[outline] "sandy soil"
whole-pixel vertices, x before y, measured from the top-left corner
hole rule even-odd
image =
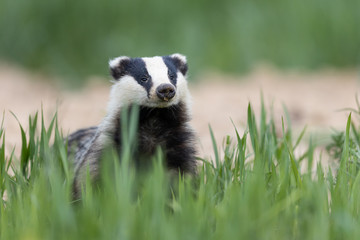
[[[310,132],[318,132],[326,140],[332,127],[339,129],[344,129],[348,111],[337,111],[346,108],[356,108],[355,95],[359,93],[360,85],[359,77],[357,71],[339,71],[329,70],[310,73],[280,72],[270,68],[260,68],[250,74],[242,77],[235,77],[212,74],[200,77],[196,83],[190,85],[193,98],[193,119],[192,123],[199,136],[200,156],[209,156],[212,152],[212,147],[208,127],[210,123],[219,144],[226,135],[234,136],[234,129],[230,119],[232,119],[242,134],[244,129],[247,113],[247,106],[250,101],[257,114],[260,109],[260,98],[262,90],[267,108],[273,107],[276,120],[281,123],[281,117],[284,116],[282,103],[285,103],[289,111],[294,129],[298,132],[307,124]],[[89,83],[85,88],[76,91],[62,89],[48,82],[43,77],[3,63],[0,66],[0,111],[5,114],[5,125],[7,149],[20,145],[20,133],[17,121],[10,113],[11,110],[23,125],[27,127],[28,116],[43,108],[47,123],[58,109],[59,122],[65,134],[77,129],[98,124],[105,114],[106,105],[111,84],[108,79],[95,78],[89,79]]]

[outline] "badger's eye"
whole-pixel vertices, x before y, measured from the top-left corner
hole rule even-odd
[[[149,77],[147,76],[145,76],[141,78],[141,82],[144,83],[146,83],[149,79]]]
[[[170,80],[174,80],[175,79],[175,75],[171,73],[168,74]]]

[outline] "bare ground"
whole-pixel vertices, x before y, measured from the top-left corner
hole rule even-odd
[[[343,71],[327,70],[311,73],[282,72],[269,68],[263,67],[246,76],[241,77],[210,74],[200,77],[196,83],[190,85],[193,98],[193,118],[192,123],[199,137],[199,156],[208,156],[212,154],[212,146],[208,126],[211,125],[217,140],[220,144],[226,135],[234,136],[234,129],[231,119],[242,134],[246,121],[248,104],[250,101],[255,111],[259,117],[261,91],[268,109],[272,108],[276,121],[281,124],[281,119],[284,115],[283,104],[285,104],[289,112],[295,131],[299,131],[307,124],[310,132],[316,132],[322,142],[328,140],[331,127],[338,129],[344,129],[346,122],[348,111],[338,111],[344,108],[356,108],[355,95],[359,93],[359,79],[357,71]],[[23,126],[27,127],[29,114],[33,114],[43,108],[44,114],[48,123],[57,110],[60,124],[65,134],[80,128],[96,125],[104,118],[110,84],[109,79],[93,78],[88,80],[89,84],[81,90],[65,90],[46,81],[43,77],[3,63],[0,66],[0,111],[4,111],[6,139],[8,153],[14,145],[18,147],[21,143],[19,127],[17,121],[10,113],[11,110],[17,117]]]

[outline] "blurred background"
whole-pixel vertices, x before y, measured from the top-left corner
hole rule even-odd
[[[272,1],[262,0],[226,0],[222,1],[208,0],[191,0],[177,1],[155,0],[151,1],[129,0],[109,0],[100,2],[95,0],[37,0],[33,1],[23,0],[0,0],[0,55],[3,59],[37,71],[69,77],[83,82],[88,75],[107,75],[107,59],[120,55],[143,56],[164,55],[179,51],[189,57],[193,73],[210,69],[225,72],[241,73],[250,70],[260,62],[265,61],[281,68],[314,69],[326,67],[347,68],[355,68],[360,60],[360,0],[339,1],[335,0],[276,0]]]
[[[360,0],[339,0],[226,0],[222,1],[208,0],[191,0],[177,1],[155,0],[151,1],[129,0],[119,1],[71,0],[0,0],[0,110],[5,112],[8,133],[17,122],[6,113],[11,109],[24,125],[28,115],[43,107],[49,115],[58,110],[60,120],[66,132],[82,126],[97,124],[105,113],[109,85],[108,60],[119,55],[140,56],[166,55],[176,52],[186,55],[189,61],[191,86],[194,98],[194,123],[204,140],[208,138],[207,123],[213,124],[216,135],[221,138],[233,131],[230,118],[240,125],[246,121],[246,108],[249,99],[255,106],[259,105],[261,90],[268,105],[279,103],[277,109],[282,113],[282,102],[287,106],[291,117],[299,127],[308,124],[317,128],[327,128],[345,125],[344,114],[340,117],[336,110],[355,106],[355,96],[359,89],[358,74],[360,59]],[[203,106],[212,105],[212,110]]]

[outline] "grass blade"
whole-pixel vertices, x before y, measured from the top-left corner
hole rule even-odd
[[[27,179],[28,176],[27,169],[29,165],[29,150],[28,148],[26,134],[20,122],[14,113],[10,111],[10,112],[14,117],[17,121],[20,128],[21,134],[21,143],[22,141],[21,147],[20,164],[21,172],[24,178]]]
[[[259,150],[258,133],[256,125],[255,117],[252,109],[250,104],[249,102],[248,109],[248,125],[250,137],[255,154],[255,159]]]
[[[301,132],[298,138],[297,139],[297,140],[293,148],[295,150],[301,141],[306,131],[307,127],[306,125]]]
[[[347,186],[347,177],[348,179],[347,166],[349,157],[350,147],[350,135],[351,117],[351,113],[350,113],[347,121],[345,139],[343,146],[342,156],[341,157],[340,162],[340,166],[338,172],[335,190],[339,195],[337,196],[342,197],[343,202],[344,200],[345,202],[346,195],[345,197]]]
[[[215,139],[213,131],[210,125],[209,124],[209,129],[211,137],[213,149],[214,150],[215,164],[217,165],[215,165],[217,169],[220,167],[220,157],[218,151],[217,142],[216,144],[216,139]]]

